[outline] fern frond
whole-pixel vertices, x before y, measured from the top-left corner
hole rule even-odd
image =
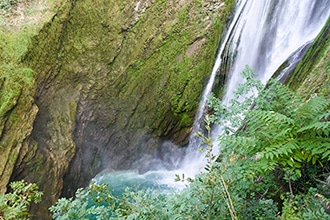
[[[330,104],[330,100],[327,99],[323,96],[318,96],[316,97],[311,99],[308,103],[308,104],[313,110],[316,114],[323,112],[326,110],[329,110]]]
[[[330,130],[330,121],[322,122],[317,121],[317,122],[304,126],[298,130],[296,131],[299,133],[305,133],[309,131],[313,131],[317,134],[321,136],[322,135],[329,136]]]
[[[329,110],[330,106],[330,100],[328,100],[324,97],[320,96],[319,97],[315,97],[311,99],[307,102],[300,106],[297,111],[297,116],[309,120],[307,119],[319,120],[330,114]],[[321,118],[320,116],[321,114]]]
[[[246,118],[249,128],[249,130],[256,131],[260,130],[262,128],[264,129],[269,128],[277,130],[280,129],[286,129],[290,127],[291,126],[295,126],[295,121],[292,119],[283,114],[276,112],[272,111],[256,110],[251,110],[247,115],[247,120]],[[267,130],[267,132],[273,130]]]
[[[330,121],[330,108],[329,108],[327,109],[326,110],[326,111],[322,113],[318,116],[318,120],[321,121]]]
[[[298,149],[300,148],[299,142],[295,139],[286,139],[288,140],[283,140],[280,142],[278,142],[278,141],[266,147],[262,153],[265,157],[266,159],[270,159],[272,160],[275,158],[281,158],[285,156],[293,155],[293,152]]]
[[[306,140],[302,139],[301,142],[301,146],[303,151],[305,152],[309,152],[311,155],[311,156],[308,161],[308,163],[312,156],[317,156],[323,160],[330,160],[330,156],[329,158],[330,152],[330,140],[329,138],[317,137],[315,138]]]
[[[274,137],[272,138],[275,140],[279,140],[287,138],[294,138],[297,134],[297,132],[296,132],[294,127],[292,126],[285,128],[280,130],[279,132],[275,133]]]
[[[239,151],[239,153],[246,154],[250,154],[252,150],[254,152],[258,151],[257,146],[257,141],[254,137],[250,137],[234,135],[229,135],[227,136],[220,136],[219,141],[221,145],[221,147],[232,150],[233,151]]]
[[[256,163],[255,163],[254,167],[252,167],[252,169],[254,168],[257,172],[263,172],[270,171],[274,170],[277,165],[277,162],[274,160],[269,160],[264,157],[263,157]]]
[[[280,82],[273,80],[271,80],[267,85],[267,90],[262,93],[260,98],[265,100],[269,102],[268,106],[270,106],[271,107],[267,109],[263,108],[261,109],[268,110],[272,110],[286,115],[290,117],[295,111],[299,105],[301,105],[302,101],[301,97],[300,97],[295,93],[287,87],[283,86]]]
[[[328,150],[322,153],[322,159],[329,161],[330,159],[330,149],[328,149]]]

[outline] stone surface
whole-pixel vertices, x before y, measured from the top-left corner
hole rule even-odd
[[[22,146],[26,144],[29,139],[33,126],[33,122],[38,111],[38,107],[34,104],[35,83],[31,75],[31,70],[22,68],[16,68],[22,78],[13,78],[8,74],[9,70],[7,69],[0,69],[1,76],[0,81],[0,156],[0,193],[4,193],[6,191],[6,187],[9,181],[14,168],[14,166],[19,155],[22,150]]]
[[[13,171],[10,181],[22,179],[37,183],[44,194],[42,204],[31,208],[37,218],[48,218],[47,209],[61,196],[72,196],[76,189],[87,185],[90,179],[98,173],[105,169],[115,170],[138,169],[141,173],[160,165],[164,168],[173,168],[180,156],[173,161],[167,156],[173,154],[181,155],[183,151],[176,146],[184,146],[187,142],[194,117],[198,106],[201,93],[211,71],[223,27],[228,20],[234,1],[225,5],[210,0],[206,5],[198,1],[164,1],[145,0],[127,1],[89,0],[74,1],[62,1],[61,6],[51,20],[44,25],[32,41],[30,48],[22,59],[23,65],[32,69],[34,73],[34,86],[30,109],[31,120],[26,120],[30,127],[24,131],[27,137],[26,141],[15,138],[21,154],[16,153],[10,169],[5,169],[8,174]],[[175,144],[169,144],[166,140],[171,140]]]
[[[314,41],[303,58],[298,64],[298,65],[292,73],[288,82],[289,87],[297,91],[297,93],[308,99],[311,95],[320,94],[330,97],[330,17],[321,32]]]
[[[104,0],[64,0],[50,21],[46,23],[32,41],[30,48],[22,59],[23,64],[13,69],[0,69],[0,155],[0,191],[4,192],[9,181],[24,179],[38,184],[44,193],[42,204],[31,208],[36,219],[49,219],[48,207],[56,202],[60,196],[72,196],[75,190],[86,185],[93,176],[105,169],[112,170],[137,169],[141,172],[157,168],[172,169],[178,162],[183,150],[176,145],[182,146],[187,143],[195,113],[200,99],[200,95],[206,83],[211,70],[223,27],[227,23],[234,1],[221,2],[212,0],[205,1],[159,0],[112,1]],[[310,50],[292,77],[289,85],[297,89],[301,84],[304,91],[321,92],[329,95],[329,32],[326,28],[322,35]],[[18,71],[17,78],[10,75],[11,71]]]

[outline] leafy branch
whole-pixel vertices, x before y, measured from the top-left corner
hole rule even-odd
[[[4,194],[0,194],[0,219],[26,219],[29,215],[28,210],[31,202],[37,203],[41,202],[41,197],[43,193],[39,191],[38,186],[33,183],[27,183],[23,180],[10,183],[11,192]]]
[[[296,94],[275,80],[270,80],[263,90],[259,82],[255,79],[255,75],[251,74],[251,70],[248,68],[243,71],[242,76],[246,78],[246,82],[240,85],[236,93],[235,100],[230,101],[230,106],[226,107],[212,96],[210,100],[210,107],[212,107],[215,113],[212,117],[212,122],[222,124],[230,128],[231,132],[227,132],[223,135],[219,137],[220,142],[225,151],[234,151],[251,158],[257,158],[255,166],[257,171],[263,173],[269,170],[273,170],[277,167],[281,167],[286,174],[287,180],[292,193],[291,180],[295,180],[302,176],[301,171],[302,165],[310,162],[314,165],[317,161],[321,164],[330,160],[330,124],[329,120],[330,112],[330,101],[324,97],[320,96],[311,97],[308,101],[305,101]],[[257,96],[250,91],[258,91],[260,96]],[[245,100],[241,101],[237,101],[245,96]],[[253,95],[246,95],[243,93],[250,93]]]

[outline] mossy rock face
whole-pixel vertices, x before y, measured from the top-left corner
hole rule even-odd
[[[299,94],[308,99],[310,95],[319,94],[327,96],[330,96],[330,18],[329,18],[321,32],[315,39],[305,55],[293,72],[290,77],[288,83],[289,87],[296,91]]]
[[[22,150],[23,146],[27,144],[33,127],[33,123],[35,119],[38,109],[34,102],[34,98],[36,90],[36,84],[32,70],[24,67],[18,63],[20,57],[27,49],[26,45],[28,40],[28,34],[23,31],[19,32],[22,36],[19,37],[15,34],[1,26],[0,27],[0,105],[0,188],[0,193],[4,193],[7,189],[7,186],[9,182],[17,160]]]
[[[37,107],[34,103],[35,84],[31,74],[31,70],[17,67],[11,67],[5,68],[1,66],[0,71],[1,75],[0,82],[0,156],[0,193],[4,193],[13,171],[15,164],[23,145],[25,144],[33,128],[33,122],[38,111]],[[21,78],[15,78],[7,73],[13,71],[18,71]]]
[[[54,204],[61,194],[71,196],[77,188],[86,185],[93,176],[104,169],[138,169],[142,172],[152,167],[139,165],[139,161],[146,161],[155,157],[163,141],[170,140],[179,145],[186,144],[202,92],[212,68],[222,29],[227,22],[235,0],[226,2],[193,0],[187,1],[147,0],[141,1],[73,0],[64,2],[50,22],[46,23],[32,42],[30,48],[22,60],[24,66],[33,69],[35,98],[39,111],[35,119],[31,136],[21,147],[21,152],[16,159],[16,165],[11,181],[24,178],[30,181],[37,182],[44,193],[42,207],[35,208],[34,213],[42,217],[46,212],[50,204]]]
[[[50,21],[44,25],[32,42],[29,50],[22,59],[23,64],[15,66],[2,65],[0,71],[0,156],[0,190],[4,191],[8,182],[24,178],[38,184],[44,193],[42,204],[31,209],[40,220],[49,217],[48,208],[62,195],[71,196],[77,187],[85,186],[93,176],[104,169],[139,169],[143,171],[151,168],[152,161],[162,149],[162,142],[168,139],[179,145],[186,144],[202,92],[212,68],[223,27],[227,22],[235,1],[191,0],[137,0],[133,1],[85,0],[63,0],[60,8]],[[329,94],[329,30],[325,29],[292,77],[291,85],[296,89],[301,85],[310,85],[309,81],[319,81],[313,87],[318,92],[318,88],[323,87],[322,94]],[[0,50],[6,46],[5,41],[0,41]],[[1,53],[0,59],[11,59]],[[316,77],[320,72],[323,78]],[[144,163],[150,160],[150,166]]]

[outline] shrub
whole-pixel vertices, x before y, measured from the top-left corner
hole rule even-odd
[[[0,194],[0,219],[26,219],[29,215],[28,210],[31,202],[38,203],[41,201],[42,192],[38,191],[38,186],[33,183],[27,183],[22,180],[22,181],[13,182],[10,184],[11,192],[4,194]]]
[[[302,100],[299,96],[275,81],[270,81],[265,88],[257,81],[251,69],[246,69],[242,74],[248,81],[238,87],[234,98],[243,102],[231,101],[229,106],[224,105],[213,96],[210,100],[210,105],[214,111],[214,115],[205,119],[208,136],[210,132],[211,122],[218,123],[225,127],[225,133],[219,137],[221,145],[221,156],[215,161],[215,157],[212,153],[213,140],[198,133],[206,146],[207,163],[205,167],[205,172],[199,174],[193,180],[189,179],[189,185],[181,191],[161,192],[153,190],[134,191],[127,189],[120,198],[112,195],[107,185],[98,186],[94,184],[90,185],[87,191],[79,191],[75,200],[69,199],[60,199],[56,205],[50,209],[56,219],[85,219],[92,216],[97,219],[249,219],[329,219],[330,215],[323,209],[329,204],[329,199],[316,189],[317,185],[301,181],[316,178],[322,179],[322,166],[329,162],[329,109],[330,105],[329,101],[323,97],[313,97],[307,101]],[[317,172],[306,172],[306,168],[319,171]],[[177,181],[184,181],[178,176]]]

